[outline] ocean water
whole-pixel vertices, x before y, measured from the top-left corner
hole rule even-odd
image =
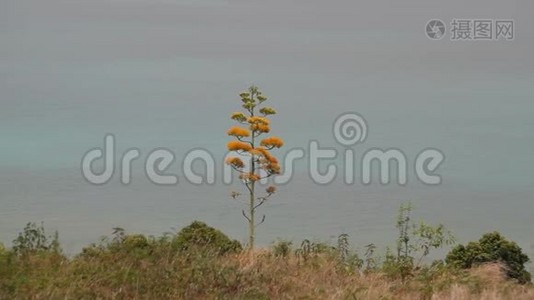
[[[294,148],[307,149],[311,139],[323,146],[344,150],[331,134],[335,117],[346,112],[359,112],[366,120],[369,130],[366,142],[353,146],[357,165],[364,152],[373,148],[400,148],[406,155],[410,169],[418,153],[428,147],[440,149],[447,157],[438,170],[444,183],[434,187],[420,183],[411,170],[406,185],[382,185],[344,184],[341,175],[332,184],[318,185],[310,177],[305,159],[299,162],[293,179],[259,210],[268,217],[258,230],[258,243],[265,246],[278,239],[334,241],[340,233],[348,233],[355,248],[374,243],[382,247],[394,244],[396,212],[400,204],[409,200],[415,205],[414,218],[447,225],[461,243],[476,239],[485,232],[499,230],[534,257],[534,101],[534,70],[531,11],[518,1],[511,6],[485,2],[487,17],[515,18],[518,34],[514,41],[471,42],[429,41],[423,34],[424,23],[436,14],[428,7],[407,11],[391,3],[359,6],[341,1],[338,6],[286,4],[285,10],[276,9],[283,3],[248,3],[217,1],[177,3],[115,0],[101,3],[53,1],[46,5],[36,1],[2,1],[0,72],[0,241],[8,245],[28,221],[43,222],[48,230],[58,230],[65,251],[73,254],[119,225],[128,231],[158,235],[181,227],[198,218],[246,242],[246,225],[240,211],[243,206],[228,195],[242,186],[222,184],[219,163],[215,185],[194,185],[186,181],[180,169],[185,154],[193,148],[204,148],[221,161],[225,152],[226,128],[232,125],[229,114],[239,108],[238,93],[252,84],[259,85],[279,112],[273,119],[272,133],[285,139],[287,145],[277,152],[281,155]],[[80,166],[83,155],[91,148],[102,147],[105,134],[113,133],[117,140],[117,156],[133,146],[141,149],[141,158],[133,164],[134,174],[131,185],[121,185],[118,173],[103,186],[92,185],[82,178]],[[161,146],[170,150],[177,156],[169,171],[181,176],[176,186],[161,186],[150,183],[143,173],[143,162],[149,152]],[[459,11],[449,7],[439,17],[449,20]],[[463,6],[462,14],[477,16],[477,8]],[[247,14],[258,9],[271,14],[252,17]],[[381,23],[367,15],[386,17],[388,21]],[[335,162],[341,174],[343,162],[339,156]]]

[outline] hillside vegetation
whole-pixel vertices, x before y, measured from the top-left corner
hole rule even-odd
[[[127,234],[122,228],[115,228],[113,235],[87,247],[76,256],[68,257],[63,254],[56,235],[47,237],[43,227],[30,223],[13,242],[11,249],[0,247],[0,299],[212,299],[534,299],[534,289],[524,268],[526,257],[518,246],[496,233],[485,235],[480,241],[454,248],[444,260],[438,260],[426,266],[420,260],[431,250],[453,240],[442,226],[405,224],[407,211],[401,212],[398,220],[399,238],[396,249],[380,254],[372,244],[365,246],[362,252],[355,251],[348,243],[348,235],[342,234],[334,245],[306,240],[298,244],[288,241],[277,241],[269,248],[257,248],[245,251],[240,243],[227,237],[224,233],[201,222],[195,222],[175,234],[153,237],[136,234]]]

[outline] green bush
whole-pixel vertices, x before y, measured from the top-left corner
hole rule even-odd
[[[285,257],[289,255],[292,251],[292,242],[290,241],[282,240],[278,240],[273,244],[272,249],[273,254],[278,257]]]
[[[413,208],[410,203],[400,205],[397,218],[396,227],[398,231],[398,236],[396,246],[396,253],[393,253],[389,248],[386,252],[382,266],[382,271],[390,277],[395,278],[399,277],[404,280],[413,275],[422,267],[423,260],[430,254],[431,250],[438,249],[455,243],[455,239],[451,232],[445,228],[443,224],[431,225],[424,222],[414,223],[411,216]]]
[[[0,241],[0,257],[6,255],[8,251],[2,243]]]
[[[515,279],[521,283],[527,283],[531,281],[531,274],[525,268],[525,263],[529,262],[529,258],[515,242],[506,240],[499,232],[492,232],[482,236],[478,242],[469,242],[467,246],[459,245],[451,250],[447,255],[446,262],[454,266],[466,269],[481,264],[491,262],[499,262],[504,264],[506,268],[506,273],[509,278]]]
[[[55,232],[54,236],[47,236],[43,224],[38,226],[34,223],[29,222],[23,230],[13,242],[12,250],[17,254],[26,254],[32,252],[49,252],[60,253],[61,251],[57,232]]]
[[[99,243],[95,243],[83,248],[80,256],[87,258],[110,255],[129,256],[139,259],[146,258],[152,256],[157,252],[163,250],[166,246],[170,245],[170,240],[165,237],[157,238],[150,236],[146,236],[142,234],[127,234],[123,228],[118,227],[113,229],[113,232],[111,237],[106,236],[102,237]]]
[[[11,253],[5,246],[4,248],[4,244],[0,243],[0,275],[2,272],[2,270],[8,262]]]
[[[234,252],[238,252],[242,250],[241,244],[236,240],[231,239],[219,230],[209,226],[202,222],[198,221],[195,221],[188,226],[183,228],[172,241],[172,247],[179,251],[184,251],[193,250],[214,252],[218,254],[224,254]]]
[[[148,238],[141,234],[131,234],[133,235],[128,235],[124,238],[123,243],[127,249],[143,249],[149,247],[150,245]]]
[[[413,257],[409,256],[397,256],[388,248],[384,257],[384,260],[381,267],[381,271],[389,277],[394,279],[398,278],[405,279],[412,276],[414,273],[414,261]]]

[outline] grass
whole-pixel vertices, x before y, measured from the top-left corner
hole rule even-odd
[[[294,249],[287,241],[269,248],[247,251],[238,250],[222,253],[214,247],[194,246],[184,249],[175,247],[176,237],[169,236],[156,238],[137,235],[127,235],[123,233],[86,248],[78,255],[68,258],[61,254],[57,247],[47,247],[17,251],[5,249],[0,251],[0,299],[71,299],[86,298],[117,299],[376,299],[534,299],[534,288],[530,285],[521,285],[506,279],[502,266],[497,264],[488,264],[468,270],[451,269],[441,263],[415,268],[400,276],[395,269],[385,268],[379,263],[370,268],[365,267],[365,262],[333,246],[318,244]]]
[[[48,237],[43,227],[30,222],[14,241],[10,250],[0,245],[0,299],[311,299],[515,299],[534,299],[534,286],[526,279],[527,284],[519,284],[521,277],[510,276],[510,270],[522,270],[527,259],[516,244],[495,233],[484,235],[478,243],[470,243],[466,249],[455,252],[453,261],[463,261],[464,257],[481,263],[473,263],[471,269],[462,269],[447,256],[447,260],[438,260],[429,265],[420,263],[430,250],[451,244],[454,239],[442,225],[434,226],[424,223],[410,224],[410,208],[400,207],[397,228],[399,232],[396,252],[388,250],[381,256],[373,244],[365,246],[363,254],[351,249],[347,233],[340,235],[335,245],[305,240],[298,244],[285,240],[279,240],[270,247],[244,250],[239,242],[231,239],[219,230],[197,221],[175,233],[157,237],[126,233],[123,228],[114,228],[113,235],[85,248],[77,256],[69,257],[63,255],[57,234]]]

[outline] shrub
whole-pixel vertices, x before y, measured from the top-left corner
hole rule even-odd
[[[409,256],[397,256],[388,248],[384,257],[384,260],[381,269],[388,277],[393,278],[400,278],[403,280],[413,275],[414,268],[414,264],[413,257]]]
[[[8,251],[2,243],[0,243],[0,257],[4,257],[2,256],[7,255]]]
[[[273,244],[272,249],[273,254],[278,257],[285,257],[289,255],[292,251],[292,242],[290,241],[283,240],[279,240]]]
[[[524,265],[529,261],[528,256],[522,252],[522,250],[515,242],[506,240],[499,232],[493,232],[483,235],[478,242],[471,242],[466,245],[459,245],[451,250],[447,255],[446,262],[454,266],[466,269],[485,263],[492,262],[499,262],[504,264],[506,268],[505,272],[508,277],[516,280],[521,283],[528,283],[531,279],[531,274],[527,272]]]
[[[195,250],[204,250],[211,251],[221,254],[233,252],[238,252],[242,250],[241,244],[236,240],[231,239],[219,230],[209,226],[202,222],[198,221],[195,221],[188,226],[183,228],[176,236],[173,240],[172,243],[173,248],[180,251]]]
[[[1,242],[0,244],[0,274],[1,272],[2,266],[6,263],[10,254],[10,251],[6,248],[5,247]]]
[[[118,255],[124,257],[128,256],[138,259],[147,258],[154,255],[159,250],[164,250],[164,248],[170,244],[170,240],[165,237],[162,237],[158,239],[152,236],[146,236],[142,234],[127,234],[123,228],[118,227],[113,228],[113,232],[111,237],[106,236],[102,237],[99,243],[94,243],[82,249],[81,257],[90,258],[94,258],[99,256],[114,255]]]
[[[351,252],[350,248],[349,239],[349,235],[344,233],[338,236],[337,245],[335,249],[337,253],[339,262],[345,271],[354,272],[359,272],[364,264],[364,260],[360,258],[357,252]]]
[[[44,228],[42,224],[38,226],[34,223],[27,223],[26,227],[23,230],[13,242],[13,251],[17,254],[26,254],[32,252],[49,252],[60,253],[61,251],[57,232],[55,232],[54,236],[47,236]]]
[[[126,235],[123,241],[123,243],[127,249],[142,249],[146,248],[150,246],[148,238],[141,234],[134,234],[130,235]]]
[[[403,279],[413,275],[415,270],[420,268],[424,258],[428,256],[431,250],[441,248],[446,245],[451,245],[455,243],[455,238],[442,224],[434,225],[427,224],[424,221],[414,224],[411,217],[412,207],[409,203],[400,206],[397,218],[396,227],[398,231],[398,236],[396,246],[396,253],[391,252],[389,248],[386,253],[382,269],[389,277],[399,277]]]

